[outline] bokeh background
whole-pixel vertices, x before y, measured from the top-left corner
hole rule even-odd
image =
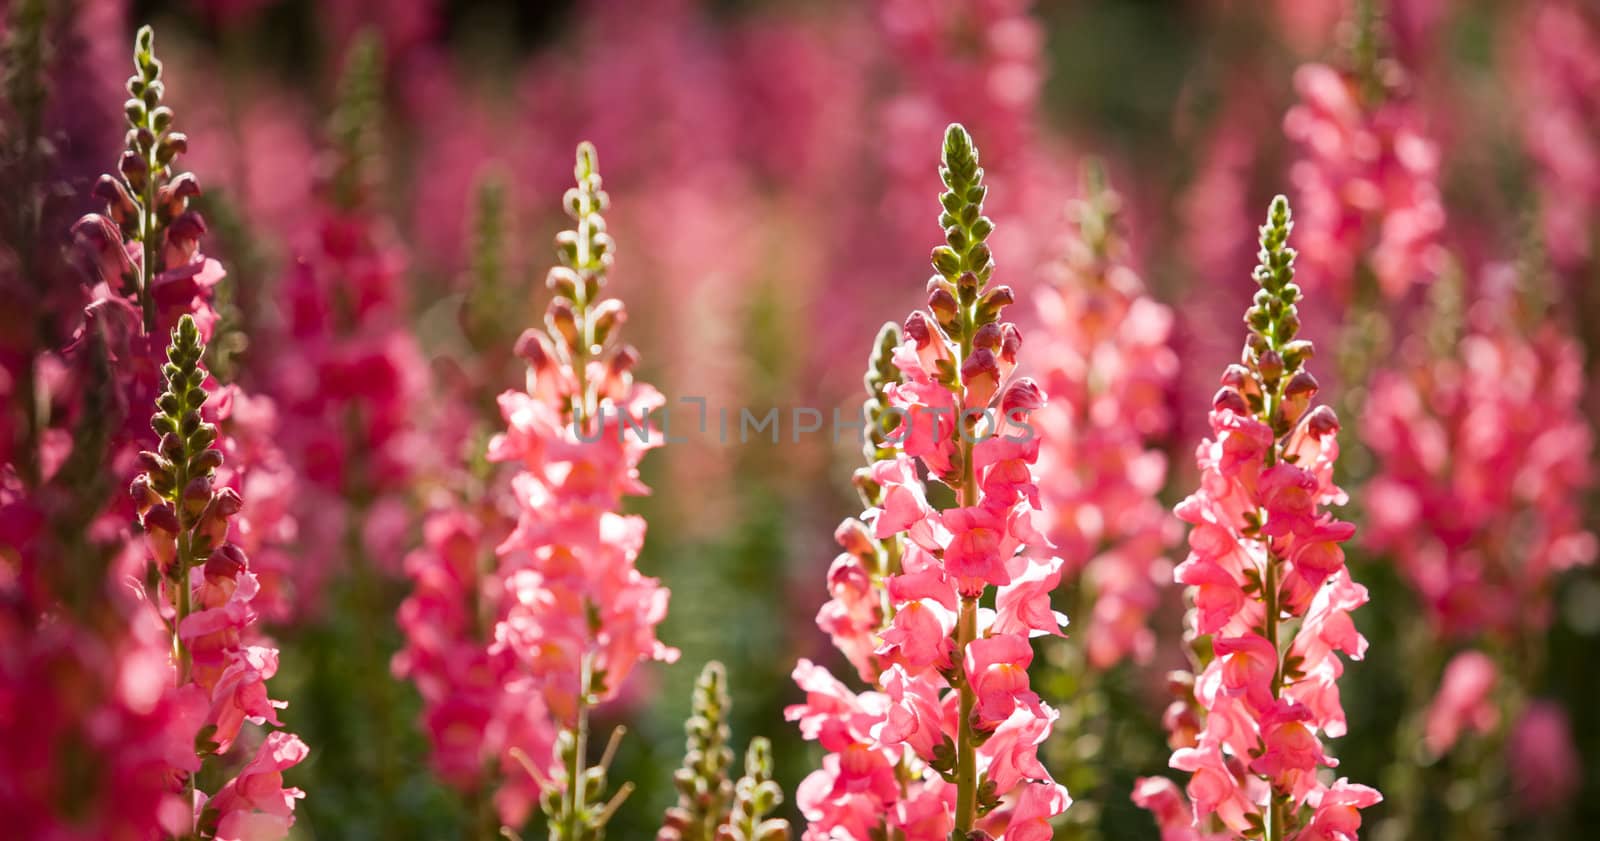
[[[1588,838],[1600,830],[1600,582],[1591,566],[1597,505],[1589,475],[1600,300],[1600,12],[1581,1],[1394,0],[1361,10],[1341,0],[777,1],[61,0],[47,4],[54,38],[47,114],[64,196],[79,196],[116,158],[132,28],[154,23],[189,167],[202,179],[211,253],[227,264],[216,372],[279,399],[280,424],[316,427],[315,407],[285,400],[307,369],[295,289],[303,272],[342,272],[371,306],[352,322],[384,364],[359,375],[384,423],[370,450],[286,433],[304,489],[296,531],[275,550],[283,600],[267,618],[283,662],[273,690],[313,754],[288,779],[305,790],[296,839],[454,838],[470,807],[431,776],[415,688],[391,676],[405,554],[420,541],[421,514],[448,499],[494,493],[479,454],[497,423],[492,396],[521,381],[509,344],[543,312],[545,273],[578,140],[597,144],[620,252],[611,291],[628,302],[641,379],[717,410],[854,412],[874,331],[918,304],[937,230],[935,165],[944,124],[961,119],[975,135],[989,172],[1000,275],[1028,310],[1072,257],[1085,160],[1099,161],[1119,197],[1120,258],[1171,311],[1175,364],[1156,400],[1165,418],[1138,437],[1167,458],[1162,504],[1186,494],[1215,379],[1240,346],[1257,225],[1272,194],[1285,192],[1301,214],[1307,322],[1326,396],[1343,413],[1348,515],[1362,525],[1349,563],[1374,596],[1356,618],[1372,647],[1341,683],[1350,734],[1334,743],[1342,774],[1385,790],[1364,831],[1373,839]],[[684,652],[679,664],[644,668],[596,725],[630,727],[612,776],[639,786],[611,829],[614,839],[653,838],[680,758],[691,684],[704,661],[724,661],[731,679],[735,743],[770,736],[789,797],[818,757],[783,719],[796,658],[837,659],[815,623],[838,520],[860,511],[849,482],[859,449],[824,435],[721,442],[713,430],[646,459],[648,540],[639,565],[674,592],[660,637]],[[1064,713],[1048,762],[1077,800],[1057,838],[1156,839],[1155,823],[1128,800],[1134,777],[1165,772],[1165,671],[1182,666],[1182,597],[1169,575],[1183,548],[1174,532],[1142,574],[1155,583],[1150,655],[1091,668],[1082,642],[1095,587],[1081,581],[1062,590],[1076,630],[1044,653],[1035,685]],[[1454,654],[1484,651],[1500,674],[1483,713],[1447,751],[1430,748],[1426,711]],[[331,255],[318,224],[331,211],[357,216],[381,232],[379,254],[357,265]],[[1360,92],[1354,114],[1302,67],[1321,63]],[[1549,418],[1573,419],[1551,442]]]

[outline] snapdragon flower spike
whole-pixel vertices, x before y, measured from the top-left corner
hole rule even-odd
[[[721,663],[714,661],[707,663],[695,685],[692,716],[685,722],[688,743],[683,766],[674,773],[674,783],[680,793],[678,803],[667,812],[657,841],[786,841],[790,831],[786,820],[766,817],[782,803],[782,790],[772,778],[770,743],[760,737],[752,740],[746,756],[744,774],[736,783],[728,778],[734,755],[729,745],[730,729],[725,721],[732,703],[726,690],[726,672]]]
[[[154,55],[152,30],[147,25],[138,31],[135,47],[135,72],[126,85],[130,96],[124,107],[128,125],[126,145],[116,174],[102,175],[93,192],[106,203],[106,214],[87,214],[73,226],[73,235],[90,261],[93,274],[113,292],[139,303],[145,334],[156,335],[176,314],[163,315],[163,311],[187,306],[198,290],[208,289],[223,277],[219,263],[198,252],[198,240],[207,230],[203,219],[187,203],[201,192],[193,173],[176,173],[173,161],[188,148],[187,136],[173,129],[173,112],[163,104],[162,62]],[[210,318],[200,324],[209,336]]]
[[[1544,635],[1553,617],[1553,579],[1562,572],[1595,563],[1600,543],[1584,523],[1582,500],[1594,483],[1593,434],[1583,409],[1584,361],[1580,345],[1549,314],[1519,306],[1515,293],[1531,279],[1526,271],[1502,264],[1488,268],[1464,328],[1451,303],[1433,319],[1452,328],[1435,331],[1434,342],[1409,341],[1400,351],[1401,366],[1377,372],[1371,388],[1361,435],[1380,465],[1366,490],[1370,505],[1368,544],[1395,557],[1401,573],[1419,597],[1433,634],[1445,642],[1471,640],[1485,634],[1502,640]]]
[[[791,831],[789,823],[786,819],[769,817],[783,803],[783,790],[773,778],[773,757],[770,741],[763,737],[755,737],[750,742],[744,759],[744,774],[736,781],[734,803],[728,821],[717,830],[716,841],[787,841]]]
[[[1341,546],[1355,530],[1323,509],[1346,499],[1332,480],[1339,424],[1330,408],[1310,405],[1317,383],[1305,366],[1313,345],[1298,338],[1300,288],[1293,282],[1295,253],[1286,244],[1292,225],[1287,200],[1274,199],[1261,238],[1258,291],[1245,319],[1250,330],[1240,363],[1226,370],[1209,415],[1214,437],[1197,448],[1202,487],[1176,507],[1179,518],[1190,524],[1190,555],[1176,571],[1176,580],[1193,588],[1192,636],[1210,639],[1210,658],[1196,678],[1181,675],[1172,683],[1180,696],[1166,717],[1173,747],[1172,767],[1188,773],[1194,830],[1210,833],[1214,816],[1233,838],[1354,839],[1360,820],[1357,809],[1379,801],[1378,791],[1341,780],[1329,786],[1319,772],[1338,763],[1323,750],[1322,737],[1343,735],[1346,728],[1336,682],[1344,668],[1337,652],[1359,659],[1367,646],[1348,615],[1367,600],[1367,591],[1350,578]],[[1135,793],[1166,827],[1172,825],[1172,793],[1146,779]]]
[[[350,43],[340,81],[338,102],[329,120],[327,145],[304,238],[289,244],[296,257],[284,280],[284,331],[267,382],[285,408],[284,445],[309,485],[296,501],[304,545],[319,554],[306,556],[292,573],[296,587],[309,594],[324,591],[324,577],[351,567],[350,546],[358,545],[369,559],[387,560],[403,558],[409,522],[409,483],[427,453],[451,450],[448,441],[429,447],[418,446],[419,418],[425,414],[429,389],[428,363],[406,322],[405,274],[408,254],[385,215],[376,207],[379,158],[373,133],[381,121],[384,59],[375,39],[363,37]]]
[[[1372,3],[1358,4],[1356,66],[1348,70],[1315,63],[1300,66],[1292,79],[1301,101],[1284,115],[1284,134],[1301,148],[1301,156],[1290,171],[1302,210],[1302,285],[1307,289],[1329,297],[1334,304],[1348,305],[1356,298],[1362,278],[1371,276],[1384,301],[1402,299],[1413,286],[1431,283],[1444,266],[1442,239],[1446,218],[1439,186],[1440,151],[1429,135],[1420,109],[1404,95],[1399,65],[1386,60],[1377,68],[1378,21]]]
[[[877,540],[898,539],[899,562],[885,580],[887,626],[876,634],[873,689],[854,693],[817,665],[802,660],[794,674],[808,699],[785,712],[806,738],[818,741],[829,753],[796,793],[810,839],[899,837],[914,841],[954,838],[1048,839],[1049,821],[1071,802],[1038,761],[1037,751],[1056,717],[1028,686],[1032,634],[1059,633],[1060,616],[1049,609],[1049,593],[1062,562],[1021,554],[1025,546],[1047,546],[1031,523],[1039,498],[1031,467],[1038,448],[1026,419],[1043,404],[1043,392],[1030,380],[1013,378],[1021,334],[1001,316],[1014,297],[1006,286],[989,287],[995,267],[986,241],[994,226],[982,212],[986,189],[971,137],[957,124],[947,129],[941,170],[944,244],[933,250],[928,310],[913,312],[891,357],[899,376],[880,376],[888,432],[870,454],[880,457],[860,484],[873,507],[862,519],[870,533],[858,533],[847,520],[840,542],[873,559]],[[924,475],[955,490],[956,506],[939,512],[929,504]],[[996,609],[979,611],[979,600],[992,595]]]
[[[664,402],[657,390],[632,380],[638,353],[619,339],[624,310],[620,301],[599,297],[615,251],[601,214],[607,202],[591,144],[578,147],[575,170],[577,187],[568,191],[564,203],[576,226],[555,238],[560,265],[550,271],[548,284],[554,293],[543,330],[529,329],[517,342],[517,354],[528,362],[527,389],[503,393],[499,403],[508,428],[489,443],[489,459],[518,466],[511,483],[519,516],[515,529],[498,548],[507,604],[494,630],[495,650],[508,650],[538,685],[552,714],[564,727],[553,769],[548,757],[530,757],[533,772],[549,775],[543,801],[554,840],[573,841],[602,838],[605,823],[630,789],[626,785],[608,802],[601,802],[606,762],[586,770],[588,709],[617,695],[635,665],[648,659],[672,662],[678,653],[656,639],[656,627],[666,614],[669,592],[634,566],[644,538],[645,521],[618,513],[623,496],[647,493],[638,475],[639,460],[660,441],[647,416]]]
[[[423,524],[424,545],[408,555],[404,566],[415,587],[397,611],[397,623],[405,634],[407,644],[392,660],[394,675],[414,682],[423,701],[421,722],[431,740],[433,771],[444,784],[474,799],[482,829],[491,836],[499,826],[518,827],[525,823],[539,797],[541,780],[527,773],[524,761],[545,761],[551,754],[557,735],[538,683],[520,667],[514,652],[493,646],[492,625],[505,608],[502,572],[489,563],[498,537],[506,531],[497,512],[463,507],[434,511]]]
[[[269,734],[250,763],[210,799],[194,785],[205,759],[229,752],[245,723],[281,726],[276,712],[286,705],[270,699],[265,683],[278,669],[278,651],[268,646],[248,644],[257,615],[250,603],[259,586],[245,555],[230,539],[230,523],[242,506],[238,492],[215,481],[223,459],[216,426],[202,418],[201,409],[208,399],[201,359],[205,349],[194,319],[185,315],[174,329],[163,372],[166,385],[150,423],[160,440],[158,450],[139,453],[143,469],[130,488],[151,555],[160,574],[164,613],[170,612],[176,668],[175,703],[182,712],[172,731],[172,774],[194,795],[193,831],[203,838],[283,838],[293,823],[294,804],[304,793],[282,785],[281,771],[303,760],[308,749],[297,737],[282,730]]]
[[[725,718],[731,703],[726,688],[726,674],[723,665],[713,660],[705,666],[696,683],[692,698],[692,713],[685,723],[687,742],[683,766],[674,772],[673,781],[679,795],[677,804],[667,811],[662,829],[657,835],[658,841],[712,841],[717,828],[725,820],[733,798],[733,784],[727,775],[734,758],[729,746],[730,730]]]
[[[1169,517],[1156,498],[1164,483],[1168,467],[1162,451],[1145,443],[1167,434],[1172,423],[1165,402],[1174,382],[1179,362],[1168,342],[1174,318],[1171,309],[1151,299],[1127,261],[1126,247],[1117,228],[1121,199],[1106,183],[1100,166],[1085,167],[1082,198],[1072,206],[1079,230],[1069,245],[1058,282],[1036,296],[1045,345],[1039,376],[1053,399],[1032,421],[1040,430],[1040,490],[1046,513],[1045,533],[1068,562],[1063,582],[1083,595],[1077,601],[1091,611],[1084,624],[1083,645],[1089,664],[1103,670],[1128,657],[1142,662],[1154,652],[1155,637],[1146,621],[1160,600],[1158,581],[1171,575],[1164,551],[1172,540]]]

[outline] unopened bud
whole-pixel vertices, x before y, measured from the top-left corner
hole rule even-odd
[[[579,282],[579,277],[572,269],[562,266],[550,268],[546,278],[546,286],[554,291],[557,296],[575,299]]]
[[[603,345],[614,328],[626,321],[626,313],[623,302],[618,299],[612,298],[602,301],[594,307],[591,312],[593,340],[596,344]]]
[[[1269,349],[1259,354],[1257,362],[1257,367],[1264,385],[1270,389],[1274,388],[1284,372],[1284,363],[1282,357],[1275,351]]]
[[[1002,329],[998,323],[991,321],[982,325],[974,335],[972,342],[974,349],[986,349],[992,351],[998,351],[1001,345],[1002,337]]]
[[[1218,411],[1226,409],[1238,415],[1249,415],[1249,410],[1246,401],[1238,391],[1229,387],[1223,387],[1217,391],[1213,398],[1213,409]]]
[[[961,369],[961,378],[966,390],[965,406],[969,409],[975,409],[987,406],[995,394],[1000,382],[1000,372],[996,355],[990,349],[976,349],[964,362]]]
[[[574,350],[578,349],[582,341],[579,335],[575,312],[570,301],[564,298],[556,298],[551,301],[546,313],[546,320],[552,332],[561,335],[568,347]]]
[[[854,518],[845,518],[835,530],[834,535],[836,542],[848,553],[864,561],[876,554],[876,547],[865,524]]]
[[[1014,303],[1015,299],[1014,294],[1009,286],[998,286],[988,291],[979,302],[978,309],[978,319],[980,323],[992,321],[998,317],[1003,309]]]
[[[1305,417],[1305,427],[1308,433],[1315,437],[1320,438],[1333,434],[1337,434],[1340,428],[1340,423],[1334,410],[1326,405],[1319,405]]]
[[[208,578],[219,579],[225,578],[230,579],[237,578],[238,574],[248,568],[248,561],[243,551],[233,543],[224,543],[209,556],[204,568],[205,574]]]
[[[555,365],[554,351],[543,332],[533,328],[524,329],[514,345],[514,354],[522,359],[536,372],[542,373]]]
[[[184,510],[189,516],[197,516],[212,500],[212,482],[208,476],[201,475],[193,478],[184,488],[181,499]]]
[[[1002,412],[1007,419],[1011,419],[1015,413],[1031,412],[1043,406],[1045,402],[1045,395],[1031,378],[1025,377],[1014,382],[1004,392],[1001,402]]]

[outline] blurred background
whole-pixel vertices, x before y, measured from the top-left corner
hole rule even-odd
[[[630,727],[611,778],[639,785],[611,829],[615,839],[651,838],[673,793],[693,677],[710,658],[728,666],[735,744],[768,735],[788,798],[819,756],[783,719],[797,658],[841,661],[816,623],[839,519],[860,513],[849,479],[862,457],[854,440],[788,434],[794,407],[855,413],[874,332],[919,304],[937,229],[937,159],[943,126],[959,119],[973,132],[989,173],[999,277],[1017,290],[1032,366],[1065,404],[1065,430],[1122,427],[1137,459],[1097,459],[1087,446],[1055,453],[1060,545],[1074,576],[1059,596],[1074,625],[1067,641],[1044,643],[1035,686],[1063,712],[1047,762],[1077,800],[1057,838],[1157,839],[1155,823],[1128,800],[1134,777],[1166,772],[1166,671],[1183,666],[1183,601],[1169,570],[1184,555],[1181,530],[1163,518],[1125,531],[1096,486],[1132,487],[1169,508],[1196,484],[1192,461],[1220,370],[1239,353],[1257,228],[1274,193],[1290,196],[1322,396],[1342,413],[1347,516],[1361,525],[1349,562],[1373,599],[1355,618],[1372,645],[1340,683],[1350,731],[1332,744],[1343,775],[1385,791],[1363,831],[1373,839],[1588,838],[1600,828],[1600,579],[1596,579],[1591,442],[1600,300],[1600,10],[1584,2],[1230,0],[1020,0],[447,2],[443,0],[61,0],[45,4],[51,45],[44,125],[58,152],[50,177],[71,205],[117,157],[133,27],[155,24],[170,103],[204,193],[209,252],[227,265],[212,365],[220,377],[277,400],[267,437],[283,448],[284,524],[250,555],[271,581],[267,625],[283,650],[274,692],[313,753],[288,779],[305,790],[296,839],[453,838],[475,807],[434,778],[414,685],[390,674],[404,637],[394,620],[425,511],[496,493],[480,453],[499,422],[493,395],[522,383],[511,342],[540,318],[576,142],[596,143],[619,253],[610,292],[627,301],[640,376],[674,400],[705,398],[713,428],[646,458],[648,538],[639,565],[674,593],[660,639],[683,650],[679,664],[643,667],[596,725]],[[1160,308],[1152,335],[1093,340],[1085,320],[1128,310],[1073,299],[1089,274]],[[781,439],[717,440],[715,413],[780,410]],[[327,393],[351,393],[362,428],[341,431]],[[331,342],[354,354],[340,381],[315,365]],[[1107,377],[1143,378],[1139,400],[1104,397]],[[1089,647],[1098,623],[1124,623],[1105,651]],[[359,247],[330,234],[329,219],[362,230]],[[1093,159],[1115,195],[1082,178]]]

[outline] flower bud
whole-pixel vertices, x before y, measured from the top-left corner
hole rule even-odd
[[[998,318],[1002,310],[1015,302],[1014,294],[1009,286],[997,286],[986,293],[978,304],[978,322],[983,323],[993,321]]]
[[[1326,405],[1319,405],[1306,416],[1304,423],[1307,432],[1315,437],[1320,438],[1330,435],[1337,434],[1340,428],[1340,423],[1334,410]]]
[[[524,360],[534,372],[542,374],[554,366],[556,362],[554,351],[543,332],[533,328],[529,328],[524,330],[515,343],[514,350],[515,355]]]
[[[1000,383],[1000,373],[997,358],[991,349],[976,349],[964,362],[961,369],[961,379],[966,391],[965,407],[969,409],[977,409],[987,406],[993,397]]]
[[[233,543],[224,543],[210,555],[205,564],[204,571],[207,578],[218,579],[226,578],[233,579],[237,578],[238,574],[248,568],[248,561],[243,551]]]
[[[563,266],[551,267],[546,278],[546,285],[560,297],[575,298],[579,282],[579,276],[571,269]]]
[[[1213,398],[1212,408],[1219,411],[1225,409],[1242,416],[1250,414],[1247,403],[1238,391],[1229,387],[1223,387],[1217,391]]]
[[[1024,377],[1012,383],[1002,395],[1001,404],[1002,414],[1009,420],[1017,413],[1031,412],[1042,407],[1045,402],[1045,395],[1032,379]]]
[[[959,301],[969,304],[977,300],[977,295],[981,285],[979,278],[973,272],[964,272],[956,281],[956,285]]]
[[[551,301],[546,313],[546,321],[552,332],[561,335],[568,347],[574,351],[578,350],[582,342],[580,337],[576,320],[576,315],[571,302],[564,298],[556,298]]]
[[[1282,409],[1284,424],[1293,425],[1307,409],[1318,390],[1318,383],[1309,371],[1302,369],[1292,375],[1285,387]]]
[[[199,475],[190,480],[183,490],[181,500],[184,512],[190,517],[197,516],[212,500],[212,482],[209,476]]]
[[[992,321],[982,325],[973,336],[972,344],[975,349],[986,349],[992,351],[998,351],[1000,347],[1002,338],[1002,329],[998,323]]]
[[[1269,389],[1275,388],[1284,371],[1284,363],[1282,357],[1275,351],[1268,349],[1258,355],[1257,367],[1264,385]]]
[[[834,533],[835,541],[847,552],[865,562],[876,555],[877,548],[865,524],[854,518],[845,518],[836,529]]]
[[[593,341],[599,345],[604,345],[612,330],[627,320],[623,302],[618,299],[613,298],[599,302],[591,311]]]

